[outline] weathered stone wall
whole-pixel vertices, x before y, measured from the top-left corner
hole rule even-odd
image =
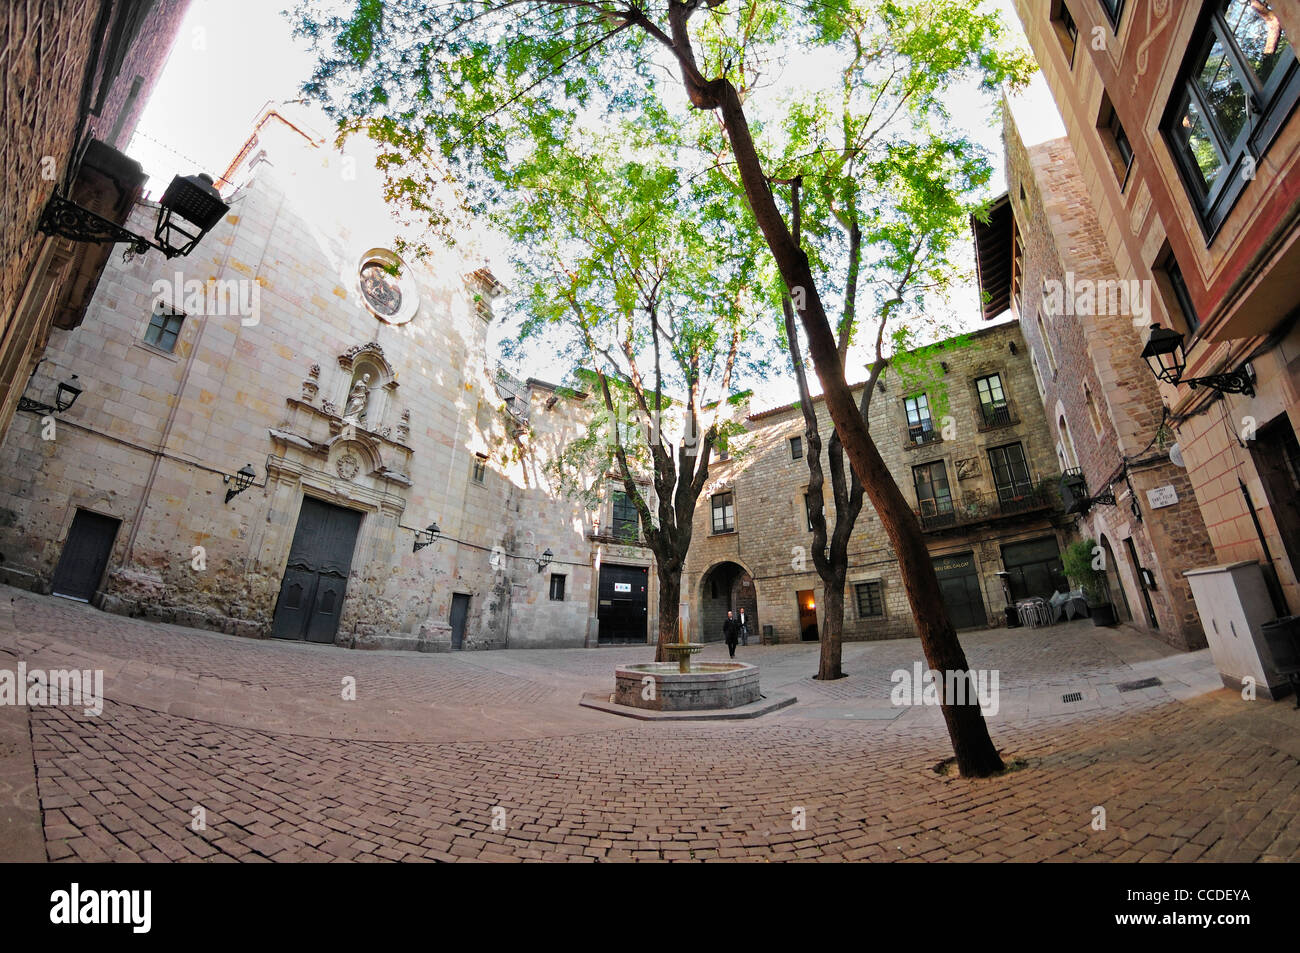
[[[809,475],[806,459],[792,460],[789,438],[804,434],[803,414],[793,406],[750,415],[744,422],[749,431],[731,460],[714,463],[696,516],[693,546],[687,562],[683,598],[691,600],[694,637],[705,635],[699,623],[709,572],[723,562],[735,562],[752,575],[757,593],[758,636],[769,624],[780,642],[798,641],[801,637],[796,592],[813,590],[820,627],[824,590],[808,550],[811,539],[803,503]],[[907,440],[903,382],[892,368],[885,372],[870,407],[869,419],[872,436],[906,498],[916,503],[912,466],[943,460],[955,501],[993,490],[987,450],[1019,441],[1035,480],[1053,479],[1058,473],[1046,420],[1042,411],[1024,343],[1015,323],[985,328],[935,355],[928,363],[926,391],[944,414],[935,414],[935,428],[945,428],[942,441],[917,447]],[[845,640],[868,640],[914,636],[915,625],[891,548],[868,499],[859,517],[850,542],[844,630]],[[988,622],[1002,621],[1003,588],[995,573],[1002,569],[1000,546],[1013,542],[1054,536],[1062,547],[1066,539],[1046,510],[926,533],[933,556],[973,552]],[[1016,412],[1008,426],[982,427],[974,378],[997,372]],[[724,486],[735,492],[735,532],[712,534],[709,496]],[[882,581],[885,618],[859,618],[854,594],[855,582]],[[833,429],[822,400],[816,399],[820,429],[825,441]],[[827,525],[833,529],[834,513],[827,477]],[[957,461],[962,461],[967,478],[958,479]]]
[[[168,264],[157,254],[110,262],[82,327],[53,334],[41,386],[78,374],[85,394],[58,422],[55,440],[42,439],[40,419],[23,415],[0,445],[3,571],[7,580],[47,589],[77,506],[122,520],[101,595],[104,608],[250,634],[268,633],[304,495],[363,512],[337,639],[342,644],[439,650],[449,646],[452,594],[471,596],[464,648],[585,644],[592,573],[582,514],[569,503],[560,504],[514,448],[518,422],[505,413],[484,353],[490,311],[478,306],[470,266],[452,258],[408,269],[420,307],[408,324],[387,324],[361,305],[355,279],[363,251],[386,245],[385,216],[369,221],[353,215],[369,184],[340,176],[338,160],[273,118],[260,127],[228,215],[191,257]],[[173,354],[144,343],[158,289],[187,313]],[[340,417],[362,363],[377,374],[364,420],[350,434]],[[538,573],[532,557],[548,545],[570,570],[565,602],[548,599],[549,573]],[[228,281],[258,307],[256,316],[221,312],[213,291]],[[223,478],[248,462],[257,471],[257,485],[225,504]],[[551,431],[559,445],[572,418],[533,407],[533,425]],[[413,532],[436,520],[443,534],[438,543],[413,554]],[[486,456],[482,482],[473,479],[477,454]],[[204,569],[193,564],[195,546],[205,548]],[[327,188],[334,198],[328,207],[316,198]]]

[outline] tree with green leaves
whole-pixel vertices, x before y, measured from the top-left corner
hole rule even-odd
[[[589,434],[566,449],[556,471],[562,487],[591,491],[591,474],[609,479],[636,509],[642,540],[654,554],[658,586],[657,660],[666,660],[665,644],[676,641],[683,567],[692,539],[695,508],[706,486],[713,451],[725,448],[738,428],[726,412],[738,379],[761,369],[763,350],[748,285],[762,247],[753,234],[736,225],[745,219],[735,193],[709,171],[685,181],[659,143],[626,126],[597,134],[574,125],[563,154],[534,156],[515,165],[514,190],[492,216],[513,242],[525,316],[518,339],[563,352],[573,377],[594,389],[603,409],[591,421]]]
[[[866,423],[878,379],[889,363],[889,354],[908,355],[915,366],[921,352],[909,353],[924,337],[947,336],[951,330],[927,316],[927,297],[944,293],[963,271],[952,255],[978,205],[972,198],[992,172],[984,151],[948,122],[937,92],[964,82],[1019,78],[1021,63],[986,47],[993,39],[991,21],[976,21],[960,46],[935,44],[929,19],[897,17],[875,19],[869,6],[843,9],[845,54],[837,83],[795,104],[786,115],[784,154],[774,173],[788,188],[792,233],[822,275],[844,275],[836,347],[840,363],[846,365],[851,341],[865,337],[873,352],[857,408]],[[849,543],[863,504],[863,484],[854,471],[846,471],[840,432],[832,430],[823,467],[820,427],[802,356],[794,309],[788,295],[782,294],[785,337],[793,362],[805,424],[809,522],[812,530],[812,559],[825,589],[818,679],[842,678],[842,640]],[[826,469],[835,513],[834,529],[829,531],[826,510]]]
[[[965,59],[973,37],[996,38],[997,20],[979,11],[975,0],[766,0],[733,5],[717,0],[466,0],[357,0],[346,15],[321,14],[316,3],[299,3],[298,31],[317,42],[318,70],[305,89],[332,110],[342,127],[362,126],[382,143],[412,160],[402,166],[401,193],[412,207],[428,202],[449,174],[464,187],[470,210],[486,210],[517,186],[516,169],[531,156],[562,156],[575,121],[594,123],[623,115],[650,131],[661,118],[691,109],[715,124],[725,141],[727,166],[792,302],[840,442],[893,547],[929,666],[940,671],[967,671],[966,658],[948,618],[918,520],[885,465],[851,391],[812,259],[778,203],[773,181],[781,150],[767,138],[799,91],[772,89],[766,81],[786,58],[804,53],[814,65],[850,51],[853,21],[890,24],[909,20],[920,26],[903,56],[938,63],[945,49]],[[946,698],[942,708],[960,771],[985,776],[1003,768],[978,706]],[[916,72],[918,99],[938,103],[946,90],[924,70]],[[1001,81],[997,64],[988,56],[989,83]]]

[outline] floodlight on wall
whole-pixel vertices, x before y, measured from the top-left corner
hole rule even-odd
[[[168,259],[188,255],[198,243],[225,215],[229,207],[222,199],[210,176],[202,173],[195,175],[174,177],[161,199],[153,242],[95,213],[56,193],[47,202],[37,227],[41,233],[69,239],[76,242],[124,242],[129,245],[128,254],[142,254],[151,248],[161,251]]]
[[[1150,328],[1150,335],[1141,355],[1157,379],[1165,383],[1175,385],[1184,384],[1190,387],[1204,386],[1222,393],[1238,393],[1250,397],[1254,397],[1253,375],[1247,365],[1238,370],[1196,378],[1186,378],[1182,376],[1186,366],[1183,334],[1154,323]]]
[[[250,463],[246,464],[232,476],[223,476],[223,483],[234,484],[227,491],[225,497],[225,503],[229,503],[234,497],[248,489],[254,482],[256,475]]]
[[[20,397],[17,410],[27,412],[45,416],[66,411],[73,405],[82,392],[82,388],[73,383],[79,378],[74,373],[70,381],[60,382],[57,387],[56,401],[54,405],[47,404],[24,397]]]
[[[535,558],[538,573],[544,571],[547,566],[549,566],[553,559],[553,554],[549,546],[541,555]]]
[[[413,546],[413,552],[417,552],[426,547],[436,542],[440,535],[440,529],[434,520],[425,530],[416,530]]]

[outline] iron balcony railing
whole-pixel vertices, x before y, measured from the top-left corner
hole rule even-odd
[[[906,440],[909,446],[916,447],[941,442],[942,438],[940,432],[934,429],[931,421],[927,420],[920,424],[909,426],[906,431]]]
[[[976,524],[1060,507],[1061,501],[1056,484],[1050,480],[1006,485],[995,488],[992,492],[974,491],[963,493],[959,500],[955,499],[922,500],[915,511],[924,531],[933,531],[964,525]]]
[[[1009,426],[1019,422],[1013,406],[1009,400],[1000,403],[986,404],[980,403],[980,429],[985,430]]]

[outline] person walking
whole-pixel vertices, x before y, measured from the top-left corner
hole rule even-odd
[[[727,617],[723,625],[723,630],[724,638],[728,647],[731,659],[735,657],[735,651],[739,636],[739,626],[733,615],[733,611],[727,611]]]
[[[743,608],[739,610],[739,618],[738,623],[739,627],[740,643],[743,646],[747,646],[748,642],[749,629],[747,623],[745,610]]]

